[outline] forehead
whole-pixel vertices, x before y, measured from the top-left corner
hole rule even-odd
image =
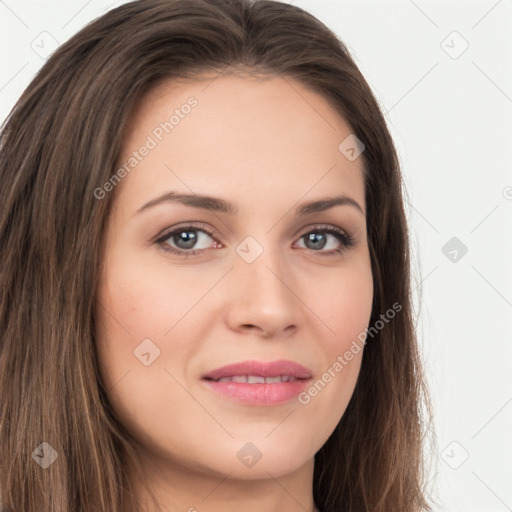
[[[269,187],[299,198],[309,189],[318,188],[324,194],[334,187],[353,192],[363,207],[364,201],[363,162],[361,158],[350,162],[339,149],[340,143],[352,132],[351,128],[323,96],[290,77],[274,76],[216,75],[166,81],[153,88],[140,102],[132,115],[125,138],[120,163],[127,161],[132,153],[150,141],[152,149],[125,181],[141,190],[156,191],[151,182],[163,185],[167,182],[199,192],[221,195],[232,186],[236,186],[238,192],[256,193],[258,184],[264,183],[268,194]]]

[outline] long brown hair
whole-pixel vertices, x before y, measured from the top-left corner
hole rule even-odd
[[[426,498],[424,440],[432,424],[431,406],[416,339],[411,300],[409,242],[398,157],[386,123],[372,91],[339,38],[315,17],[298,7],[276,1],[252,0],[141,0],[122,5],[89,24],[52,54],[14,107],[3,126],[0,141],[0,392],[0,494],[4,512],[137,511],[137,502],[128,500],[126,463],[135,441],[112,412],[100,375],[94,340],[97,288],[105,228],[113,193],[100,199],[93,193],[114,175],[128,120],[142,97],[159,82],[209,72],[244,72],[296,79],[324,97],[348,123],[363,145],[368,239],[374,284],[371,326],[396,302],[402,310],[382,329],[368,337],[356,389],[338,426],[315,457],[313,490],[315,502],[322,512],[407,512],[431,510]],[[51,461],[52,455],[59,458],[44,470],[36,459]]]

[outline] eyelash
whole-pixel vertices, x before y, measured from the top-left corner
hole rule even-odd
[[[171,237],[180,233],[188,231],[203,231],[214,239],[214,233],[204,225],[187,225],[165,233],[154,241],[165,251],[186,258],[196,256],[203,252],[213,248],[194,250],[196,249],[186,250],[182,250],[174,248],[165,243]],[[341,242],[341,248],[328,251],[321,251],[309,250],[312,252],[321,254],[323,256],[336,256],[344,252],[355,244],[355,239],[350,235],[344,231],[336,227],[329,225],[315,225],[300,236],[299,240],[303,238],[308,234],[321,232],[331,234]]]

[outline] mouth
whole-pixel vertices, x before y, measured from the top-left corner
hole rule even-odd
[[[256,361],[248,361],[229,365],[212,371],[200,378],[205,384],[207,388],[224,397],[248,405],[260,405],[264,406],[277,405],[289,401],[298,395],[312,378],[312,372],[304,366],[291,361],[281,360],[269,363]]]
[[[254,384],[269,384],[287,382],[293,382],[299,380],[309,380],[302,378],[298,378],[294,376],[286,375],[277,376],[273,377],[266,377],[259,375],[239,375],[235,376],[227,377],[222,377],[218,379],[204,378],[207,380],[217,382],[232,382]]]

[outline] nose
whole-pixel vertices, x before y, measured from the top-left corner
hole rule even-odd
[[[279,261],[279,257],[271,257],[268,250],[252,263],[248,263],[241,258],[235,258],[234,269],[230,272],[229,285],[229,307],[227,320],[231,329],[238,332],[251,332],[265,338],[285,336],[289,336],[300,327],[301,302],[294,291],[294,283],[290,272],[286,272],[286,266]]]

